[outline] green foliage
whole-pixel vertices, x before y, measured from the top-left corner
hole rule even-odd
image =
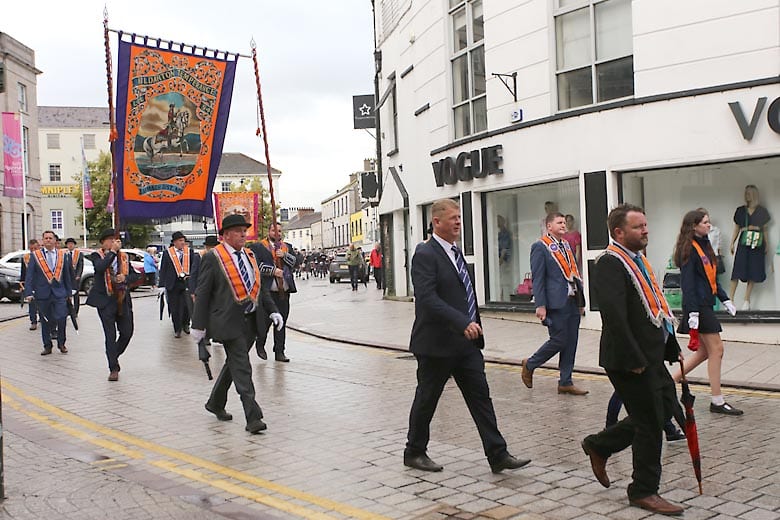
[[[111,165],[111,158],[109,154],[102,152],[96,161],[88,163],[91,182],[91,190],[94,207],[86,210],[86,224],[89,241],[94,243],[104,229],[113,227],[113,216],[105,210],[108,201]],[[154,225],[136,223],[122,226],[122,230],[129,232],[129,238],[123,246],[128,247],[144,247],[150,242],[150,238],[154,229]],[[73,177],[80,184],[74,195],[81,207],[83,197],[82,188],[82,174]]]

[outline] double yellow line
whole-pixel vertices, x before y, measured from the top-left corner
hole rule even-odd
[[[133,460],[142,461],[193,481],[206,484],[214,488],[302,518],[317,520],[337,520],[326,512],[333,512],[351,518],[366,520],[386,520],[386,517],[345,504],[275,483],[193,455],[157,444],[115,429],[103,426],[57,407],[26,393],[15,385],[2,381],[3,404],[48,426],[78,439]],[[108,466],[104,465],[103,469],[122,467],[122,463]],[[292,500],[301,501],[316,507],[302,506]],[[113,458],[100,464],[117,463]]]

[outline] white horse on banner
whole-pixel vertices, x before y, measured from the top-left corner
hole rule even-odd
[[[168,149],[175,150],[178,148],[180,158],[185,151],[189,152],[189,147],[188,143],[184,137],[186,128],[190,121],[190,113],[186,110],[181,110],[176,113],[173,122],[173,128],[167,128],[167,133],[161,132],[154,136],[149,137],[144,140],[143,148],[149,158],[150,162],[154,162],[154,157],[159,155],[161,162],[163,159],[163,151]]]

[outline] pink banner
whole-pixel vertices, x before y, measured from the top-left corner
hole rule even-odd
[[[8,112],[2,112],[3,139],[4,179],[4,185],[3,194],[8,197],[19,198],[23,198],[23,185],[24,181],[23,170],[23,150],[19,114]]]
[[[113,181],[110,181],[109,188],[109,193],[107,202],[106,211],[113,214],[115,201],[114,198],[115,197],[114,190],[114,185]]]
[[[83,207],[86,209],[90,209],[94,207],[91,191],[91,179],[88,164],[84,149],[83,140],[82,138],[81,146],[82,160],[83,172],[82,187]]]

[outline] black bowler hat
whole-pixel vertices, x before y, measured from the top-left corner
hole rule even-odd
[[[184,238],[186,239],[186,237],[181,231],[177,231],[173,233],[172,237],[172,241],[173,241]]]
[[[205,238],[204,245],[210,247],[214,247],[218,245],[219,243],[217,237],[214,235],[209,235]]]
[[[115,229],[111,228],[108,228],[101,233],[99,238],[99,242],[101,242],[107,238],[112,237],[116,235]]]
[[[65,240],[65,244],[71,243],[75,244],[77,243],[75,239],[72,237],[70,237]]]
[[[252,225],[246,221],[243,215],[237,214],[227,215],[222,221],[222,224],[219,232],[221,235],[225,231],[233,227],[241,227],[248,228]]]

